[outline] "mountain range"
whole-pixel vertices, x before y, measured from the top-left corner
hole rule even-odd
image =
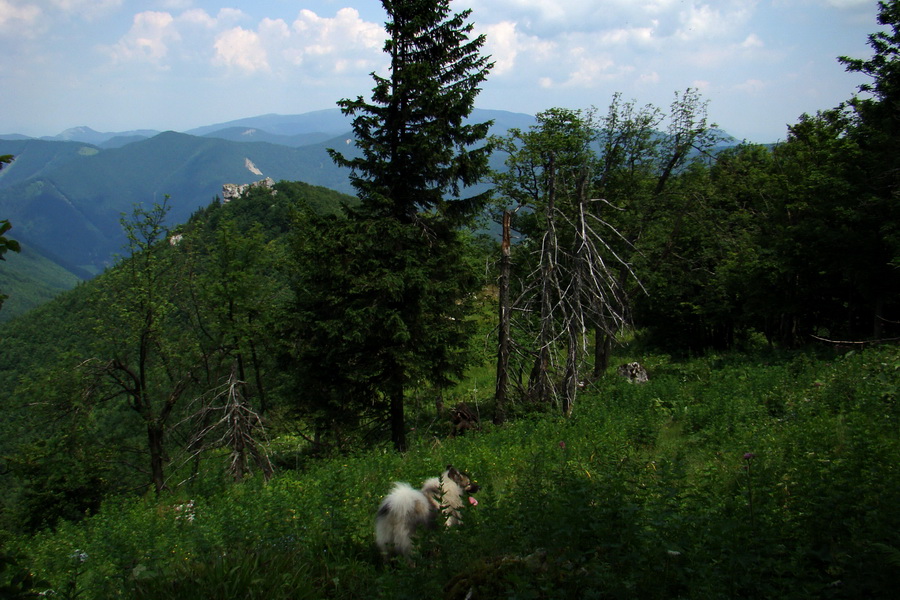
[[[168,195],[173,224],[185,221],[194,211],[221,195],[223,184],[246,184],[266,178],[300,181],[352,194],[347,171],[336,166],[326,151],[331,147],[353,156],[352,121],[337,108],[294,115],[264,115],[200,127],[185,132],[141,130],[103,133],[79,126],[45,139],[12,134],[0,135],[0,155],[13,154],[16,159],[0,172],[0,218],[12,221],[10,235],[30,251],[26,255],[8,255],[0,270],[0,289],[11,296],[0,313],[0,320],[5,320],[38,304],[22,297],[44,298],[73,285],[73,281],[90,278],[109,266],[126,241],[120,223],[122,215],[130,215],[135,205],[162,201]],[[503,134],[513,127],[526,129],[535,122],[534,116],[504,111],[476,109],[470,118],[477,122],[494,120],[492,134]],[[16,300],[15,288],[23,286],[30,289]]]

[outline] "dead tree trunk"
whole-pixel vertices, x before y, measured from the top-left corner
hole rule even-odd
[[[274,469],[260,442],[260,438],[265,439],[265,432],[261,418],[250,406],[244,392],[247,384],[238,377],[239,366],[235,363],[227,380],[215,390],[215,394],[207,393],[199,398],[200,405],[190,418],[195,424],[188,446],[191,455],[196,461],[204,451],[225,447],[230,449],[228,471],[236,481],[242,480],[254,466],[260,469],[266,481],[270,480]]]
[[[562,403],[563,414],[569,416],[573,410],[578,389],[578,369],[584,343],[586,314],[589,309],[588,300],[585,295],[584,286],[587,276],[585,272],[588,268],[591,259],[588,247],[586,215],[588,199],[587,189],[588,173],[585,168],[578,178],[576,196],[576,213],[574,243],[572,254],[572,261],[570,289],[566,295],[568,300],[562,304],[565,312],[567,340],[567,354]]]
[[[598,324],[595,328],[594,353],[593,378],[597,379],[605,373],[609,365],[609,359],[612,349],[612,343],[615,336],[604,325]]]
[[[554,336],[553,320],[554,286],[557,252],[557,237],[555,225],[555,210],[556,189],[555,156],[551,151],[547,165],[547,185],[546,228],[542,242],[540,264],[541,289],[540,294],[540,317],[537,354],[530,378],[531,396],[537,403],[548,403],[552,401],[552,383],[550,379],[551,349]]]
[[[502,234],[498,298],[499,308],[498,349],[496,376],[495,406],[493,422],[498,425],[505,421],[505,414],[508,392],[509,375],[511,308],[510,300],[511,244],[510,231],[511,211],[504,211],[502,221]]]

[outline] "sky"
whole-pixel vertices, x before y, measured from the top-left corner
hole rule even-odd
[[[339,99],[371,95],[373,72],[386,74],[387,58],[383,51],[385,13],[379,0],[0,0],[0,134],[53,135],[79,125],[107,133],[143,129],[186,131],[196,127],[270,113],[297,114],[334,107]],[[781,141],[802,114],[828,109],[853,96],[865,77],[845,72],[837,56],[871,57],[867,36],[877,30],[877,0],[451,0],[452,11],[471,9],[475,33],[487,35],[483,51],[496,63],[477,100],[477,107],[533,114],[554,107],[605,111],[614,95],[667,110],[678,92],[695,87],[708,103],[708,118],[733,136],[753,142]]]

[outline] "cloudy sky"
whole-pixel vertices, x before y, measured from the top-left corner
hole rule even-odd
[[[137,129],[180,130],[266,113],[296,114],[335,106],[337,99],[370,94],[372,71],[384,72],[384,13],[379,0],[0,0],[0,132],[52,136],[67,128],[84,125],[103,132]],[[709,117],[734,136],[764,143],[785,138],[786,127],[804,113],[829,108],[850,97],[862,79],[835,62],[838,55],[870,57],[866,36],[876,30],[877,0],[452,0],[453,11],[471,8],[476,31],[488,35],[486,47],[496,64],[478,100],[478,107],[533,113],[553,107],[605,109],[615,91],[639,103],[668,108],[676,90],[696,87],[709,102]]]

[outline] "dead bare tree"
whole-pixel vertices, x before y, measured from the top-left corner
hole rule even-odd
[[[493,421],[497,425],[504,423],[507,402],[509,379],[509,364],[511,349],[510,329],[511,323],[510,282],[511,272],[511,225],[512,211],[504,210],[502,214],[502,233],[500,267],[498,286],[498,307],[499,311],[498,336],[498,346],[496,376],[495,407]]]
[[[513,131],[511,141],[503,147],[510,153],[509,172],[497,178],[501,191],[520,205],[541,211],[540,226],[529,232],[540,244],[523,244],[518,250],[534,252],[533,270],[524,278],[518,301],[511,303],[507,314],[519,311],[534,328],[531,346],[533,358],[526,396],[538,402],[557,402],[565,415],[571,414],[581,382],[580,374],[588,352],[590,330],[600,327],[611,337],[625,323],[624,294],[613,266],[634,276],[629,264],[606,239],[623,239],[612,225],[601,217],[592,205],[598,203],[612,206],[607,201],[590,198],[597,162],[592,146],[595,135],[591,116],[558,108],[539,115],[537,125],[528,132]],[[502,323],[500,334],[501,352],[509,353],[509,328]],[[503,380],[498,372],[498,399]],[[561,370],[559,387],[554,382]],[[503,255],[501,265],[507,260]]]
[[[275,471],[259,437],[265,442],[265,430],[260,416],[251,408],[244,395],[243,389],[247,384],[237,377],[237,365],[235,365],[226,381],[211,393],[197,399],[200,405],[190,418],[196,425],[187,447],[191,458],[198,458],[201,453],[220,448],[230,448],[227,470],[236,481],[242,480],[244,476],[251,472],[253,466],[259,469],[267,481]]]

